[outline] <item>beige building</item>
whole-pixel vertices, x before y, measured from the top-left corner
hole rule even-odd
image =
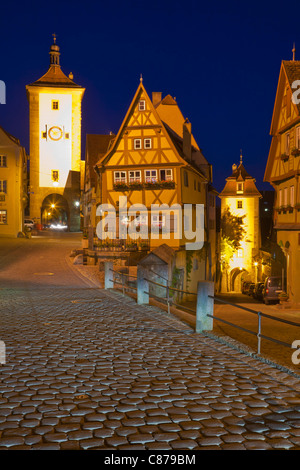
[[[47,223],[49,220],[66,223],[71,231],[76,231],[80,229],[80,187],[82,166],[81,159],[81,102],[85,89],[74,82],[72,73],[67,77],[61,69],[59,48],[54,37],[54,42],[50,49],[50,66],[46,74],[26,87],[29,105],[30,141],[30,216],[37,223]]]
[[[0,125],[0,237],[17,237],[19,232],[23,232],[24,214],[24,209],[27,203],[27,158],[25,148],[21,146],[19,140],[8,133]]]
[[[286,257],[285,288],[291,303],[300,304],[299,276],[300,270],[300,167],[300,103],[299,98],[300,62],[294,58],[290,61],[282,61],[273,113],[270,133],[272,138],[264,179],[272,185],[276,193],[274,205],[274,228],[277,233],[277,242]]]
[[[248,281],[257,282],[259,269],[258,263],[260,244],[259,203],[261,196],[255,185],[255,180],[246,170],[242,162],[242,156],[238,167],[235,163],[232,168],[232,175],[226,179],[226,184],[223,190],[219,195],[221,199],[221,216],[228,207],[231,214],[239,220],[240,220],[245,233],[240,243],[240,248],[234,252],[229,264],[222,276],[221,292],[226,292],[230,291],[241,292],[242,281]]]

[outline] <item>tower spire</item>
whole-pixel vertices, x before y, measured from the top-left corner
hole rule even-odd
[[[54,33],[52,34],[53,38],[53,44],[51,45],[49,55],[50,53],[50,66],[60,66],[60,51],[59,53],[60,48],[59,47],[56,43],[56,34]]]
[[[243,158],[242,153],[242,149],[240,149],[240,164],[242,164]]]

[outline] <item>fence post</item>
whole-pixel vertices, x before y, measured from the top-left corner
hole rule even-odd
[[[145,272],[143,268],[139,267],[138,266],[137,273],[137,303],[140,304],[149,304],[149,284],[147,279],[145,279]]]
[[[199,281],[197,291],[197,298],[196,321],[196,333],[200,333],[205,330],[209,331],[213,329],[213,318],[206,316],[209,315],[213,315],[214,307],[214,298],[210,298],[214,296],[214,282],[208,281]]]
[[[114,287],[113,276],[113,262],[112,262],[108,261],[110,262],[105,262],[105,289],[110,289]]]
[[[261,336],[260,338],[261,332],[261,312],[258,312],[258,330],[257,337],[258,341],[257,346],[257,354],[260,355],[261,351]]]

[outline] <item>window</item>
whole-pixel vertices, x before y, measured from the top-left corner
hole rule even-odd
[[[134,171],[129,171],[129,183],[136,182],[141,182],[141,172],[140,170],[136,170]]]
[[[161,169],[160,172],[160,181],[173,181],[172,169]]]
[[[47,139],[47,132],[42,131],[41,135],[42,133],[42,138],[45,139]]]
[[[238,200],[237,203],[237,207],[238,209],[242,209],[243,207],[243,201],[242,200]]]
[[[69,133],[65,133],[65,139],[69,139]]]
[[[51,170],[51,178],[53,182],[58,182],[59,180],[59,171],[57,170]]]
[[[285,152],[288,156],[289,155],[290,149],[290,135],[288,132],[285,137]]]
[[[152,226],[161,228],[165,226],[165,216],[160,214],[158,215],[151,215],[151,224]]]
[[[240,194],[244,192],[244,183],[239,183],[241,182],[237,183],[237,193],[241,193]]]
[[[140,100],[139,103],[139,111],[144,111],[146,109],[146,105],[145,100]]]
[[[295,142],[295,147],[298,149],[300,149],[300,127],[299,125],[296,129]]]
[[[0,167],[7,167],[7,156],[3,155],[0,155]]]
[[[188,174],[185,170],[184,173],[184,186],[188,187],[189,184],[188,179]]]
[[[52,100],[52,110],[58,110],[59,108],[59,101],[56,100]]]
[[[294,206],[294,186],[291,186],[290,189],[290,204],[293,208]]]
[[[284,206],[287,206],[288,202],[288,188],[284,188]]]
[[[157,180],[157,170],[145,170],[145,180],[147,183],[156,182]]]
[[[237,257],[239,258],[243,258],[244,256],[244,250],[241,248],[240,247],[237,251]]]
[[[151,138],[147,138],[145,139],[144,140],[144,149],[151,149],[152,147],[152,140]]]
[[[0,192],[7,193],[7,181],[5,180],[0,180]]]
[[[0,224],[7,224],[7,211],[5,210],[0,210]]]
[[[282,193],[282,189],[280,189],[279,192],[279,207],[282,207],[283,203]]]
[[[115,171],[114,174],[114,181],[115,183],[119,183],[123,182],[125,183],[127,182],[127,178],[126,171]]]
[[[134,139],[134,149],[140,149],[142,148],[141,139]]]

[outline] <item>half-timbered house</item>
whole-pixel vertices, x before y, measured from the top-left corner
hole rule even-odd
[[[277,243],[281,246],[286,258],[285,287],[291,301],[296,303],[300,302],[299,280],[298,282],[300,259],[300,184],[299,180],[300,172],[300,104],[299,95],[300,61],[296,61],[293,53],[293,61],[282,61],[274,107],[270,133],[272,138],[264,179],[274,187],[276,194],[274,205],[274,228],[277,232]]]
[[[194,270],[201,271],[201,279],[213,278],[215,269],[212,261],[215,250],[215,191],[212,186],[212,168],[204,156],[192,133],[190,122],[184,118],[175,99],[169,95],[162,99],[161,93],[152,93],[152,101],[146,91],[141,79],[137,90],[120,128],[107,153],[94,165],[98,176],[97,217],[96,223],[103,222],[104,211],[111,207],[116,217],[116,228],[114,232],[108,221],[105,242],[122,244],[125,249],[132,245],[148,244],[148,249],[153,249],[165,243],[176,250],[179,265],[188,266],[188,271]],[[201,221],[197,209],[201,205],[202,209]],[[189,214],[185,210],[185,205],[189,205]],[[209,197],[211,199],[210,210],[208,204]]]

